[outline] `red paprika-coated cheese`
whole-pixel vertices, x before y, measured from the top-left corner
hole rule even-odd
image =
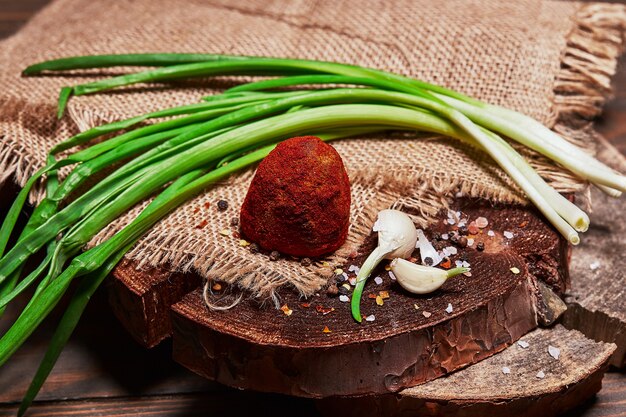
[[[279,144],[260,164],[252,181],[241,209],[240,218],[241,230],[248,239],[259,244],[262,248],[300,257],[314,257],[330,253],[337,249],[344,243],[348,232],[351,200],[349,179],[340,156],[334,148],[313,136],[291,138]]]

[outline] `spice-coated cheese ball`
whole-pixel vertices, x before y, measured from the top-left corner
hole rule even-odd
[[[339,248],[345,240],[348,232],[351,200],[349,179],[340,156],[334,148],[313,136],[291,138],[279,144],[260,164],[250,186],[241,210],[240,217],[241,229],[248,239],[259,244],[262,248],[296,256],[314,257],[330,253]]]

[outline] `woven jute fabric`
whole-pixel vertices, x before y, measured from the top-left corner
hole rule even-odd
[[[623,41],[626,12],[622,5],[530,0],[358,1],[297,0],[293,1],[147,0],[100,2],[81,0],[59,0],[52,3],[16,35],[0,43],[0,135],[0,182],[12,178],[21,185],[43,163],[47,150],[58,141],[97,124],[176,105],[195,102],[238,79],[200,80],[127,88],[118,91],[74,98],[63,120],[55,120],[56,100],[60,87],[90,81],[129,69],[112,69],[39,77],[20,77],[21,70],[35,61],[82,54],[149,52],[203,52],[320,59],[357,64],[396,72],[445,86],[493,104],[501,105],[530,115],[593,153],[594,143],[588,126],[583,122],[596,115],[610,90],[610,81]],[[448,138],[390,134],[369,138],[343,140],[333,143],[343,158],[352,183],[352,225],[347,243],[327,260],[305,267],[291,258],[272,262],[263,254],[252,255],[236,236],[221,233],[237,215],[254,171],[250,169],[204,192],[161,221],[126,255],[141,267],[162,266],[182,270],[192,269],[205,276],[236,284],[264,300],[286,284],[308,296],[324,285],[332,267],[358,248],[369,231],[378,210],[391,206],[419,208],[415,221],[424,225],[458,193],[503,202],[525,202],[522,192],[482,152]],[[585,184],[531,151],[522,152],[558,191],[580,191]],[[90,244],[95,245],[125,226],[147,203],[143,203],[98,234]],[[215,203],[222,198],[230,203],[227,211],[218,211]]]

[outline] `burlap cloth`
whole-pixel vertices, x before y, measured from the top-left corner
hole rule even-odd
[[[45,59],[84,54],[172,51],[203,52],[311,58],[345,62],[394,71],[455,89],[474,97],[526,113],[594,152],[593,133],[584,121],[596,115],[610,90],[610,82],[623,41],[626,13],[624,5],[531,0],[349,1],[298,0],[294,1],[146,0],[104,2],[83,0],[59,0],[52,3],[16,35],[0,43],[0,135],[0,182],[12,177],[20,184],[43,163],[46,151],[57,141],[97,124],[166,107],[194,102],[215,90],[219,83],[205,80],[136,88],[71,99],[68,115],[60,122],[55,121],[55,103],[60,86],[88,81],[120,70],[94,71],[90,74],[20,78],[20,71],[29,64]],[[285,283],[308,296],[324,285],[333,265],[355,250],[369,232],[377,210],[393,205],[418,208],[422,214],[414,219],[424,225],[458,193],[504,202],[525,201],[519,191],[483,153],[445,138],[395,138],[382,136],[374,139],[342,140],[334,144],[344,159],[353,186],[352,226],[347,244],[328,259],[330,267],[318,262],[307,268],[288,258],[271,263],[265,254],[251,255],[236,237],[219,234],[237,214],[254,170],[249,170],[187,203],[154,227],[127,256],[143,267],[160,265],[183,270],[193,269],[203,276],[222,279],[250,290],[252,294],[264,300]],[[524,152],[542,175],[559,191],[579,191],[586,185],[531,152]],[[136,215],[140,206],[95,237],[91,245],[114,233]],[[229,209],[222,213],[215,207],[219,198],[229,201]]]

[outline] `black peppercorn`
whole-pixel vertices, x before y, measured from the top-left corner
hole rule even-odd
[[[277,251],[272,251],[269,256],[270,261],[277,261],[280,257],[280,253]]]
[[[218,209],[221,211],[225,211],[228,207],[228,202],[225,200],[219,200],[217,204]]]
[[[484,251],[484,244],[483,242],[479,242],[476,247],[478,251]]]

